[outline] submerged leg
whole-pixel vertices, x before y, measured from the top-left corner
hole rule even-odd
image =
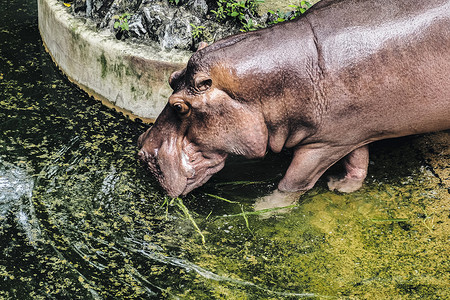
[[[280,191],[291,192],[307,191],[313,187],[317,181],[327,169],[351,151],[346,147],[321,147],[307,146],[305,147],[301,147],[295,151],[293,159],[284,177],[280,182],[278,187]]]
[[[323,173],[332,165],[344,157],[346,167],[349,177],[340,181],[336,179],[336,183],[342,188],[346,190],[355,190],[361,186],[366,174],[368,161],[368,151],[366,146],[357,149],[352,151],[346,147],[316,147],[310,146],[301,147],[296,150],[292,161],[284,177],[280,182],[277,189],[273,193],[258,200],[255,204],[255,209],[259,210],[268,208],[283,207],[291,205],[297,201],[303,193],[312,188]],[[362,166],[365,161],[365,167]]]
[[[349,193],[357,190],[362,187],[364,179],[366,178],[369,160],[369,153],[368,146],[366,145],[356,149],[347,155],[343,160],[344,165],[345,169],[345,173],[340,176],[330,176],[328,182],[328,186],[330,190],[336,190],[342,192]]]

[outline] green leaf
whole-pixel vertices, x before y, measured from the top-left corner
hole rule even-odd
[[[119,22],[115,22],[114,25],[114,29],[117,29],[119,26]]]

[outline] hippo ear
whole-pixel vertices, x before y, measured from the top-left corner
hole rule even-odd
[[[202,92],[207,90],[211,87],[212,83],[212,80],[208,75],[204,74],[196,74],[194,78],[194,87],[196,91]]]
[[[197,50],[198,51],[208,46],[208,43],[201,41],[203,42],[200,42],[198,47]]]
[[[169,78],[169,84],[171,87],[171,88],[175,90],[181,77],[184,75],[185,71],[185,69],[177,71],[176,71],[171,74]]]

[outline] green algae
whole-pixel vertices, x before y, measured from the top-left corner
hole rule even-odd
[[[108,69],[108,65],[107,60],[103,52],[102,55],[100,57],[99,61],[101,65],[101,76],[102,78],[106,78],[107,73]]]
[[[334,299],[449,299],[450,265],[448,235],[450,231],[448,187],[425,162],[418,145],[427,137],[413,137],[381,142],[371,146],[371,161],[368,178],[362,190],[347,195],[327,191],[324,178],[287,211],[253,212],[253,206],[257,198],[268,194],[276,185],[289,163],[291,153],[269,154],[265,159],[250,161],[232,158],[224,169],[207,184],[182,200],[183,207],[167,199],[135,159],[137,138],[148,126],[129,120],[88,97],[61,75],[41,45],[36,26],[35,3],[31,1],[10,2],[1,0],[5,11],[18,26],[4,23],[0,31],[0,181],[3,185],[14,170],[20,170],[33,193],[2,201],[0,220],[0,297],[8,299],[158,299],[165,298],[198,299],[297,299],[301,298]]]
[[[135,77],[138,81],[143,76],[131,66],[133,65],[126,64],[119,58],[116,59],[119,61],[114,61],[110,59],[108,60],[105,54],[106,53],[102,53],[98,60],[101,66],[101,77],[104,78],[110,73],[116,74],[114,75],[121,83],[124,77]],[[136,89],[133,85],[131,88],[131,92],[134,94],[136,93]]]

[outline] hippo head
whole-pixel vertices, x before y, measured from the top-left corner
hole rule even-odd
[[[259,102],[240,97],[239,89],[246,82],[239,82],[233,74],[233,69],[226,67],[226,62],[216,55],[210,55],[209,47],[202,45],[189,61],[185,69],[175,72],[169,77],[169,83],[173,90],[173,94],[169,98],[167,104],[151,128],[141,135],[138,142],[140,149],[138,157],[157,179],[165,191],[172,197],[186,194],[205,183],[211,176],[223,168],[226,158],[229,154],[244,156],[248,158],[257,158],[265,155],[267,144],[267,130]]]

